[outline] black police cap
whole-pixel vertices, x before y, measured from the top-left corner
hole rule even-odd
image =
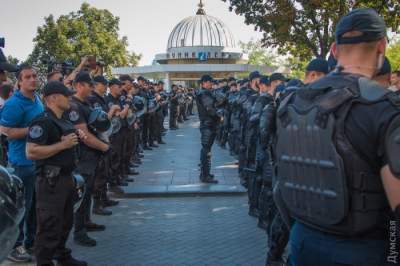
[[[89,72],[85,71],[80,71],[82,72],[79,72],[76,76],[74,80],[75,83],[87,83],[93,85],[93,80],[90,75]]]
[[[297,79],[292,79],[288,81],[286,85],[286,88],[291,87],[300,87],[304,85],[304,84],[301,80]]]
[[[232,82],[237,80],[233,77],[229,77],[228,80],[228,82]]]
[[[374,9],[368,8],[361,8],[359,9],[355,9],[346,15],[341,18],[336,27],[336,31],[335,36],[337,44],[352,44],[366,42],[370,42],[378,40],[387,36],[386,26],[384,21]],[[345,37],[343,35],[349,32],[359,32],[362,34],[359,36]]]
[[[320,58],[316,58],[312,60],[311,60],[307,66],[306,69],[306,71],[314,71],[324,73],[326,74],[329,73],[329,69],[328,62],[324,59]]]
[[[254,71],[250,73],[249,76],[249,80],[252,81],[253,79],[260,78],[261,76],[261,75],[258,71]]]
[[[72,96],[74,93],[74,92],[64,85],[62,82],[58,81],[50,81],[50,82],[46,84],[43,90],[43,94],[45,97],[54,94],[61,94],[68,97],[68,96]]]
[[[282,73],[273,73],[270,77],[270,82],[278,80],[282,81],[286,81],[286,79]]]
[[[120,80],[121,79],[113,78],[109,81],[108,85],[110,86],[115,85],[119,85],[120,86],[122,84]]]
[[[378,76],[389,74],[392,72],[391,69],[391,65],[389,60],[386,56],[383,64],[380,70],[377,75]]]
[[[121,82],[125,81],[129,81],[133,82],[135,80],[129,75],[121,75],[119,78],[119,79]]]
[[[104,76],[100,75],[95,77],[94,76],[93,81],[96,83],[100,83],[107,86],[108,85],[108,81]]]
[[[205,82],[209,81],[212,82],[213,80],[213,78],[209,75],[203,75],[200,80],[200,82]]]
[[[268,86],[269,84],[270,86],[270,80],[268,76],[262,76],[260,79],[259,83],[262,84],[264,84]]]

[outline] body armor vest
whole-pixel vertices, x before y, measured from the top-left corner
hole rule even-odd
[[[369,103],[386,100],[386,91],[367,79],[349,75],[333,75],[324,82],[291,94],[283,100],[277,113],[277,141],[276,145],[278,189],[291,216],[297,220],[322,231],[335,234],[352,236],[378,232],[380,228],[386,227],[389,206],[383,188],[379,171],[364,160],[354,148],[346,136],[345,131],[345,119],[354,103]]]

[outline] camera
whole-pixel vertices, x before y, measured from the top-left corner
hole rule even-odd
[[[60,72],[65,76],[65,75],[69,75],[74,69],[74,63],[71,61],[66,60],[61,62],[53,61],[54,60],[46,61],[45,60],[41,62],[46,65],[47,65],[47,69],[48,73],[55,71],[59,71]]]
[[[6,38],[2,37],[0,39],[0,48],[5,48],[5,39]]]

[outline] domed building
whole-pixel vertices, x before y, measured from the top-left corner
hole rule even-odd
[[[129,74],[136,77],[140,75],[157,80],[164,80],[167,89],[171,83],[177,83],[188,86],[196,86],[198,81],[202,75],[207,74],[212,75],[216,79],[226,78],[230,76],[237,76],[238,73],[244,73],[256,70],[265,73],[270,73],[272,70],[267,67],[253,66],[247,64],[247,55],[243,53],[237,45],[234,36],[228,27],[222,21],[215,17],[206,14],[202,0],[200,0],[197,11],[195,16],[188,17],[179,22],[173,29],[168,39],[166,53],[157,54],[152,65],[148,66],[115,68],[112,73],[118,75],[125,74]]]

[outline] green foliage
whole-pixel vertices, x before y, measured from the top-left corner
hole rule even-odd
[[[107,10],[96,9],[85,2],[78,11],[63,15],[56,19],[51,15],[45,18],[45,22],[43,26],[38,27],[36,36],[34,39],[34,48],[32,53],[29,57],[29,62],[38,66],[46,62],[70,60],[77,64],[80,62],[82,57],[86,55],[95,55],[97,59],[105,64],[107,73],[112,66],[133,65],[137,64],[141,56],[134,53],[130,53],[127,49],[128,43],[126,37],[120,38],[118,33],[119,29],[119,18],[115,16]]]
[[[392,44],[387,48],[386,55],[391,63],[392,71],[399,70],[400,70],[400,41],[395,42],[397,43]]]
[[[248,55],[249,59],[248,63],[252,65],[259,65],[273,67],[277,67],[277,56],[275,52],[271,49],[266,49],[268,48],[263,47],[261,41],[256,41],[252,40],[247,43],[240,42],[239,45],[241,47],[242,51]]]
[[[400,22],[400,2],[397,0],[363,0],[354,1],[344,0],[234,0],[221,0],[230,4],[230,10],[245,17],[245,23],[254,25],[256,30],[263,32],[264,36],[262,41],[264,46],[278,48],[279,54],[286,54],[288,53],[302,61],[307,61],[313,57],[326,57],[329,51],[331,43],[334,41],[334,35],[335,27],[340,17],[349,12],[353,4],[356,7],[370,7],[374,8],[383,16],[387,23],[387,25],[393,29],[398,29]]]

